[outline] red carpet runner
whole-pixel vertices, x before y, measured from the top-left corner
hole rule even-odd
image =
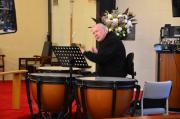
[[[0,81],[0,118],[3,119],[31,119],[31,116],[29,110],[26,94],[26,90],[25,83],[26,82],[22,81],[21,96],[21,101],[20,105],[21,103],[20,109],[12,109],[12,81],[3,81],[5,82]],[[37,108],[35,103],[33,106],[33,108],[37,113]]]
[[[20,100],[21,102],[20,109],[12,109],[12,81],[0,81],[0,119],[31,119],[31,117],[28,104],[26,93],[25,81],[22,81],[21,94],[21,100]],[[33,100],[33,110],[36,114],[38,111],[38,109],[36,104]],[[75,112],[76,108],[76,104],[74,101],[72,107],[72,112]]]

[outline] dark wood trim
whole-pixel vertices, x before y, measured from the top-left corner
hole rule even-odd
[[[52,7],[51,0],[48,0],[48,27],[47,40],[52,42]]]
[[[180,109],[178,108],[169,108],[169,112],[170,111],[180,112]]]
[[[101,16],[102,16],[104,11],[106,10],[110,12],[114,9],[115,9],[116,5],[116,0],[96,0],[96,19],[99,20],[100,20]]]
[[[160,81],[160,55],[161,54],[157,53],[157,81]]]

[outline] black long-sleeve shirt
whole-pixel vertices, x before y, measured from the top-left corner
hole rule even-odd
[[[120,77],[125,77],[126,75],[126,73],[124,67],[125,67],[126,53],[125,48],[122,42],[114,33],[110,32],[111,33],[108,33],[103,41],[99,42],[98,43],[98,52],[97,54],[90,51],[86,51],[83,53],[85,57],[89,59],[91,61],[95,62],[97,66],[97,73],[99,76],[103,76]]]

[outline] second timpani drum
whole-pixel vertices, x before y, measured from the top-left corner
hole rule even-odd
[[[118,117],[122,116],[128,112],[130,107],[130,101],[131,103],[133,97],[133,93],[135,86],[136,80],[134,79],[123,78],[113,77],[84,77],[82,78],[78,78],[77,81],[77,89],[79,102],[81,106],[81,111],[89,113],[92,118],[93,119],[98,119],[107,118]]]

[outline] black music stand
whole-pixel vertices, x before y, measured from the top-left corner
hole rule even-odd
[[[85,58],[80,50],[80,48],[76,46],[53,46],[52,48],[54,52],[54,53],[58,60],[61,66],[65,67],[69,67],[73,66],[71,67],[84,68],[90,68],[90,67],[87,63],[87,62]]]
[[[68,82],[68,87],[67,92],[71,91],[70,92],[71,95],[69,100],[68,101],[68,105],[70,113],[70,117],[72,116],[71,113],[72,108],[71,106],[74,99],[78,100],[77,99],[76,94],[75,95],[76,91],[76,90],[73,80],[74,78],[72,76],[73,71],[73,67],[78,68],[90,68],[90,66],[88,65],[86,60],[81,51],[79,47],[75,46],[53,46],[52,49],[59,62],[61,66],[65,67],[69,67],[70,69],[70,80]]]

